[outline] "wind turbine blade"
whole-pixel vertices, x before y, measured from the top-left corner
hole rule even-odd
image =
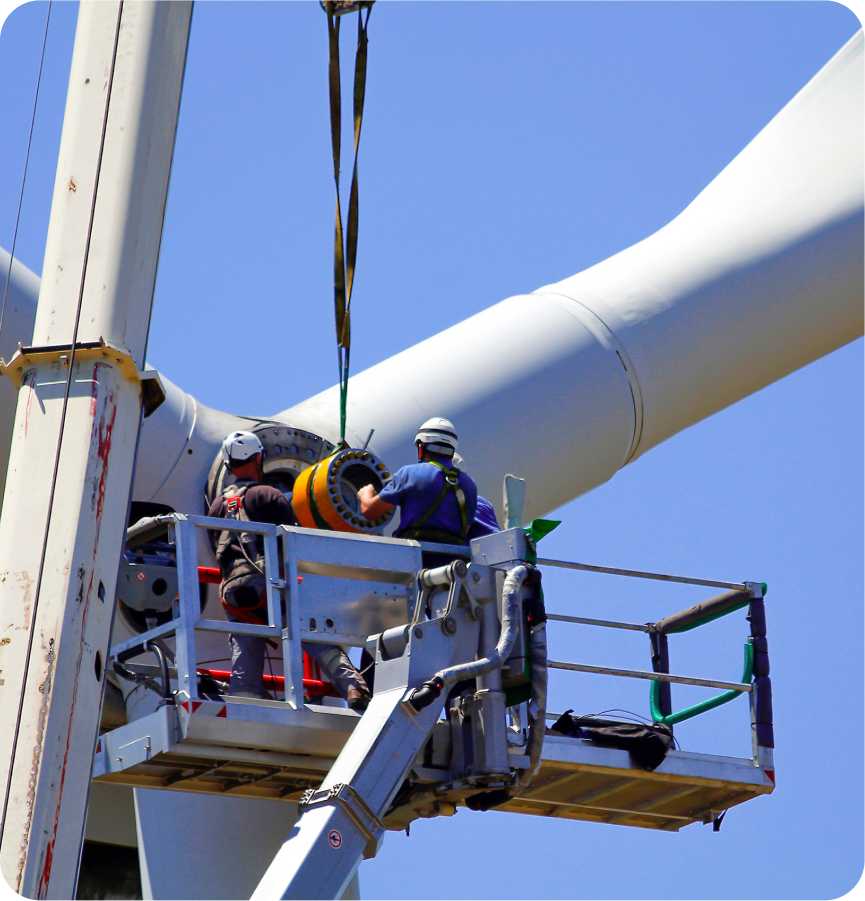
[[[527,517],[543,514],[608,480],[620,467],[667,438],[863,334],[863,36],[861,30],[675,220],[651,237],[572,278],[508,300],[355,376],[350,383],[348,425],[358,436],[375,427],[374,449],[393,469],[411,460],[413,428],[428,416],[443,415],[455,422],[460,435],[460,451],[484,495],[498,499],[502,477],[507,471],[528,479]],[[278,418],[327,436],[334,432],[336,387],[278,414]]]

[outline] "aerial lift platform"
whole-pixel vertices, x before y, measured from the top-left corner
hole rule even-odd
[[[690,823],[718,823],[727,809],[774,790],[773,740],[762,584],[721,582],[608,569],[539,558],[525,529],[512,529],[473,540],[467,549],[383,537],[244,523],[243,530],[264,536],[268,626],[204,619],[199,584],[214,577],[199,561],[200,530],[227,528],[227,521],[171,514],[150,527],[170,530],[168,563],[128,562],[127,584],[144,583],[141,605],[155,602],[147,588],[159,577],[167,582],[168,607],[145,620],[152,628],[110,649],[110,664],[123,676],[147,683],[155,702],[151,712],[99,736],[93,779],[135,786],[275,799],[298,805],[302,816],[254,897],[337,897],[363,858],[375,855],[385,830],[403,830],[416,818],[453,814],[461,806],[675,831]],[[670,749],[653,770],[636,764],[630,750],[597,740],[597,732],[617,722],[581,719],[570,736],[546,727],[560,716],[546,712],[546,673],[563,670],[651,680],[651,719],[669,727],[743,694],[748,695],[753,756],[744,759]],[[539,574],[552,566],[724,588],[724,593],[655,623],[635,624],[544,613]],[[667,637],[745,607],[751,627],[741,683],[669,674]],[[222,674],[198,663],[206,635],[232,632],[259,635],[280,647],[281,674],[266,678],[278,701],[228,697],[218,690]],[[546,660],[546,629],[550,622],[644,631],[652,642],[651,672]],[[374,698],[363,716],[317,697],[326,687],[305,667],[301,641],[365,647],[375,661]],[[722,694],[675,714],[670,707],[670,682],[722,689]],[[457,559],[445,567],[424,569],[423,552],[448,553]]]

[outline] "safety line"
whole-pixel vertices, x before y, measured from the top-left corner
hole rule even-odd
[[[39,66],[36,89],[25,157],[24,169],[19,199],[12,245],[2,305],[0,309],[0,334],[2,334],[2,328],[11,277],[11,271],[15,253],[25,186],[34,127],[44,61],[51,10],[53,0],[49,0]]]
[[[116,24],[111,64],[107,88],[102,127],[84,256],[65,388],[47,512],[47,517],[32,608],[31,621],[24,667],[24,682],[19,700],[12,745],[12,758],[6,785],[2,816],[0,820],[0,840],[2,837],[11,789],[12,778],[22,715],[33,642],[36,625],[39,600],[55,493],[67,411],[75,360],[75,354],[92,233],[98,187],[104,151],[109,106],[115,72],[120,29],[124,0],[120,0]]]

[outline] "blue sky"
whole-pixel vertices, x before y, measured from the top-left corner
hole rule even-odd
[[[370,20],[369,76],[360,165],[360,249],[353,309],[353,371],[362,369],[501,300],[574,274],[656,231],[680,211],[860,27],[852,11],[832,2],[397,2],[377,3]],[[777,791],[731,811],[718,834],[696,824],[677,834],[462,810],[454,818],[415,823],[410,837],[389,833],[380,856],[360,869],[365,898],[836,898],[851,889],[862,875],[863,504],[862,347],[861,339],[675,437],[556,514],[565,523],[542,544],[544,555],[612,566],[769,583],[767,611],[775,704]],[[246,415],[270,415],[336,382],[330,279],[333,203],[327,103],[325,17],[315,2],[196,4],[149,346],[149,362],[208,406]],[[12,12],[0,34],[0,245],[11,248],[47,4],[35,1]],[[37,274],[41,268],[77,4],[54,3],[16,255]],[[556,612],[646,622],[705,598],[699,590],[638,586],[627,579],[547,575],[547,606]],[[738,680],[746,623],[736,614],[700,633],[679,636],[672,646],[673,671]],[[630,635],[614,641],[575,627],[552,636],[554,658],[648,669],[648,648]],[[550,708],[591,712],[614,706],[647,713],[646,690],[575,675],[555,680]],[[740,700],[678,729],[683,748],[717,753],[748,754],[747,711]],[[353,18],[345,23],[344,71],[353,52]],[[674,706],[689,704],[692,696],[676,688]]]

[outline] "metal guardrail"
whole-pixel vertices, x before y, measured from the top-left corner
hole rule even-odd
[[[551,621],[558,621],[570,623],[591,625],[637,631],[650,632],[652,628],[648,625],[625,623],[596,619],[555,614],[547,614],[547,619]]]
[[[197,698],[195,632],[199,630],[253,635],[274,640],[281,646],[285,677],[285,700],[292,706],[302,707],[304,676],[296,593],[303,578],[299,577],[296,544],[305,530],[287,530],[264,524],[232,524],[225,520],[173,514],[171,532],[176,548],[179,596],[172,620],[110,648],[110,658],[129,657],[129,651],[170,635],[176,637],[176,664],[181,683],[178,688],[193,699]],[[652,672],[549,660],[549,669],[591,673],[651,681],[650,708],[654,721],[671,725],[702,713],[745,693],[750,696],[752,734],[756,758],[759,748],[774,747],[763,599],[766,586],[760,583],[719,581],[538,558],[536,565],[725,589],[725,593],[654,623],[641,624],[548,613],[549,621],[648,633],[652,644]],[[221,530],[226,528],[254,532],[264,537],[265,548],[268,626],[204,619],[198,601],[198,530]],[[670,674],[667,635],[695,628],[748,604],[752,635],[746,648],[746,664],[742,682],[736,682]],[[669,686],[673,683],[716,688],[725,693],[673,714]],[[421,543],[421,550],[469,557],[471,548]],[[306,633],[303,640],[328,642],[328,636]],[[285,574],[274,564],[281,559]],[[283,615],[281,597],[287,607]]]
[[[236,523],[222,519],[170,514],[169,543],[175,546],[178,577],[178,595],[171,620],[111,647],[109,653],[109,661],[129,659],[137,648],[143,651],[148,644],[153,645],[157,639],[175,637],[174,652],[179,691],[193,701],[198,700],[196,632],[201,631],[244,634],[265,638],[281,643],[285,665],[288,666],[289,656],[278,591],[285,587],[285,581],[278,576],[277,526],[249,522]],[[197,529],[218,531],[229,530],[250,532],[263,537],[265,553],[266,605],[268,625],[229,622],[204,618],[200,605]]]
[[[701,686],[731,690],[738,692],[750,692],[754,686],[750,684],[707,679],[626,669],[552,661],[548,661],[547,668],[634,678],[662,682]]]
[[[653,623],[640,624],[550,613],[546,615],[550,621],[642,632],[649,635],[652,643],[652,671],[556,661],[548,661],[548,669],[639,679],[651,681],[650,710],[653,721],[670,726],[706,712],[730,701],[741,694],[749,694],[752,740],[755,762],[765,750],[774,746],[771,707],[771,687],[769,681],[763,598],[766,588],[764,583],[722,581],[604,567],[538,557],[538,565],[598,573],[727,589],[724,593]],[[742,680],[737,682],[670,674],[667,635],[691,630],[746,606],[750,607],[748,617],[751,624],[751,636],[745,646],[745,662]],[[671,706],[670,687],[672,683],[722,689],[723,693],[675,713]]]
[[[746,583],[728,582],[646,572],[607,567],[596,566],[574,562],[562,561],[545,558],[538,558],[537,562],[538,566],[550,566],[599,573],[654,580],[732,589],[746,590]]]
[[[169,541],[175,548],[178,589],[171,620],[111,647],[108,660],[135,657],[157,639],[174,638],[178,692],[192,701],[199,700],[197,678],[201,673],[197,657],[196,636],[203,632],[244,635],[270,640],[282,658],[283,676],[276,685],[285,691],[285,702],[298,710],[305,706],[305,688],[323,684],[307,677],[302,643],[363,646],[377,622],[383,629],[395,624],[386,619],[399,616],[400,600],[408,614],[413,607],[416,593],[415,577],[421,563],[421,551],[416,544],[385,539],[377,546],[369,541],[370,536],[342,536],[326,531],[317,532],[299,528],[171,513],[168,517]],[[198,552],[202,532],[243,531],[261,536],[264,544],[265,610],[267,625],[207,618],[200,607],[199,581],[219,583],[219,571],[199,566]],[[355,628],[340,633],[330,616],[339,623],[340,615]],[[306,621],[301,618],[302,608],[306,609]],[[469,548],[455,548],[467,555]],[[328,610],[319,617],[319,608]]]

